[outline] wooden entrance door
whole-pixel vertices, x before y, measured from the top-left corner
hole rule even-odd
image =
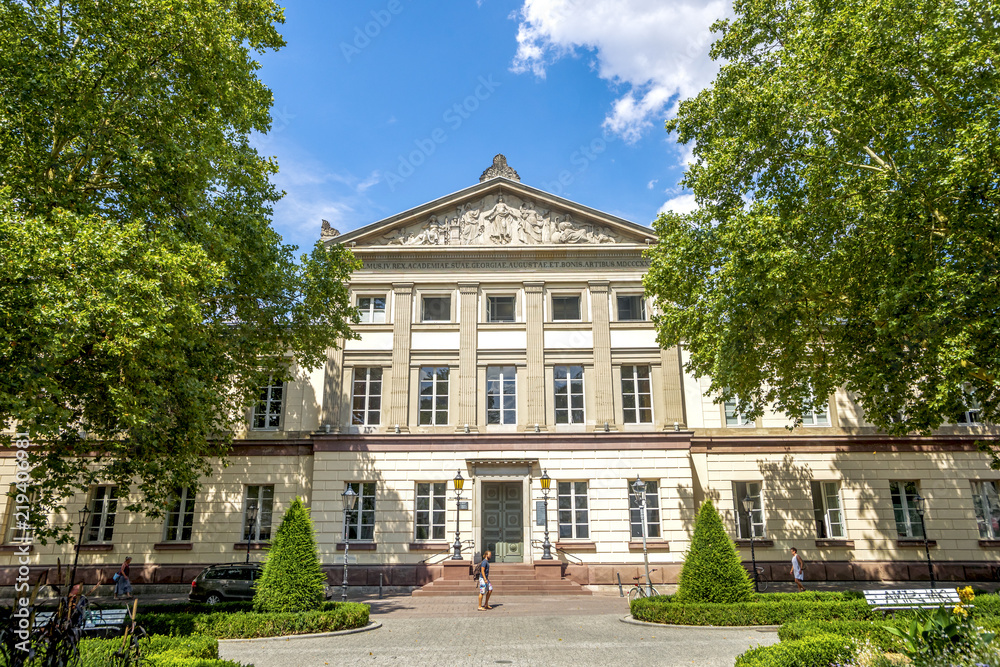
[[[522,482],[484,482],[482,486],[483,501],[482,510],[482,536],[483,550],[493,550],[494,562],[524,562],[524,544],[522,488]]]

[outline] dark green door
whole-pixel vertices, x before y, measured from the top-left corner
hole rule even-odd
[[[524,562],[524,545],[522,487],[522,482],[483,482],[482,519],[483,523],[482,534],[483,550],[493,550],[495,562]]]

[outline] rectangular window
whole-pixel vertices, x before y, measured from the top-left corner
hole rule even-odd
[[[378,367],[355,367],[354,374],[352,404],[352,425],[380,425],[381,396],[383,369]]]
[[[1000,496],[998,498],[997,483],[993,481],[972,481],[973,499],[980,539],[986,539],[993,540],[1000,539]]]
[[[647,538],[660,538],[660,519],[659,504],[658,483],[654,481],[647,481],[645,489]],[[628,484],[631,534],[632,538],[642,538],[642,512],[639,499],[634,492],[632,485]]]
[[[980,413],[981,407],[979,402],[971,391],[963,391],[966,409],[956,416],[956,423],[966,425],[977,425],[981,424],[980,417]]]
[[[623,418],[625,423],[653,423],[651,393],[650,366],[625,365],[621,368],[622,378],[622,394]]]
[[[578,365],[571,366],[555,366],[553,370],[554,380],[554,394],[555,420],[556,424],[585,424],[584,408],[583,367]]]
[[[619,295],[617,298],[618,321],[646,321],[646,314],[645,301],[643,295]]]
[[[578,295],[568,296],[551,296],[552,310],[552,321],[577,321],[581,320],[580,298]]]
[[[431,483],[416,483],[415,535],[415,540],[420,541],[445,539],[446,505],[446,482],[435,482]]]
[[[358,297],[357,302],[357,307],[359,314],[359,322],[363,324],[368,323],[386,323],[386,299],[383,297]]]
[[[558,515],[559,539],[584,539],[589,538],[589,518],[588,485],[586,481],[568,482],[559,481],[557,486],[558,492]]]
[[[727,427],[753,427],[756,425],[755,421],[744,417],[737,409],[737,403],[734,399],[733,401],[726,401],[724,405],[726,424]]]
[[[830,426],[829,405],[824,405],[819,411],[808,411],[802,414],[802,426]],[[815,397],[811,395],[809,398],[814,399]]]
[[[116,518],[118,498],[117,493],[117,486],[103,485],[94,488],[91,498],[90,505],[91,514],[89,524],[85,537],[85,542],[90,543],[112,542]]]
[[[174,499],[166,514],[166,520],[164,532],[164,541],[169,542],[177,541],[182,542],[189,542],[192,538],[194,511],[195,495],[189,488],[185,487],[176,492]]]
[[[845,539],[844,521],[840,493],[839,482],[825,482],[813,481],[811,483],[817,539]]]
[[[274,499],[274,485],[247,485],[245,489],[245,496],[242,533],[242,540],[263,541],[270,541]],[[251,527],[249,517],[251,508],[256,508],[256,517]]]
[[[267,385],[261,387],[259,400],[254,409],[252,422],[254,430],[275,430],[280,428],[284,394],[283,382],[272,378]]]
[[[912,481],[892,481],[890,487],[892,505],[898,538],[923,538],[921,521],[915,500],[918,496],[917,483]]]
[[[487,298],[487,322],[515,322],[515,296],[491,296]]]
[[[419,398],[418,413],[420,425],[448,425],[449,377],[449,367],[421,367],[419,381]]]
[[[359,495],[355,511],[348,513],[347,532],[346,539],[351,540],[374,541],[375,513],[375,490],[376,486],[374,482],[352,482],[346,485]]]
[[[749,539],[751,535],[755,538],[761,538],[766,537],[765,523],[762,499],[762,482],[733,482],[734,503],[737,519],[737,537],[743,539]],[[744,507],[744,501],[748,495],[752,501],[749,516]]]
[[[426,322],[433,321],[451,321],[451,298],[448,296],[436,296],[434,297],[424,297],[422,301],[422,321]]]
[[[6,522],[4,536],[6,544],[14,544],[29,543],[33,541],[33,531],[30,527],[28,522],[35,514],[41,511],[37,504],[38,493],[36,488],[29,490],[27,494],[19,492],[16,484],[11,484],[7,502]]]
[[[486,390],[487,410],[487,424],[494,425],[507,425],[516,424],[516,381],[515,374],[516,370],[514,366],[489,366],[487,370],[487,386]]]

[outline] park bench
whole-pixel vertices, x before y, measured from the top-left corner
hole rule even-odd
[[[100,609],[91,607],[86,609],[84,613],[85,623],[83,629],[84,634],[108,635],[120,633],[126,623],[130,618],[127,608],[104,608]],[[49,611],[42,611],[35,614],[35,627],[43,627],[49,623],[55,612]]]
[[[884,614],[890,611],[918,609],[932,609],[943,605],[952,607],[956,605],[962,604],[956,589],[952,588],[935,588],[929,589],[873,590],[864,590],[865,599],[871,607],[881,610]]]

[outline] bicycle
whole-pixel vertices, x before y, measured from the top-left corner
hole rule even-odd
[[[638,599],[647,597],[647,588],[639,584],[639,580],[644,578],[640,575],[633,578],[634,583],[632,588],[629,589],[627,596],[630,602]],[[660,595],[650,584],[651,595],[656,596]],[[658,570],[654,569],[649,572],[651,573]]]
[[[757,592],[762,592],[766,590],[768,586],[769,580],[767,576],[763,567],[756,568],[757,572]]]

